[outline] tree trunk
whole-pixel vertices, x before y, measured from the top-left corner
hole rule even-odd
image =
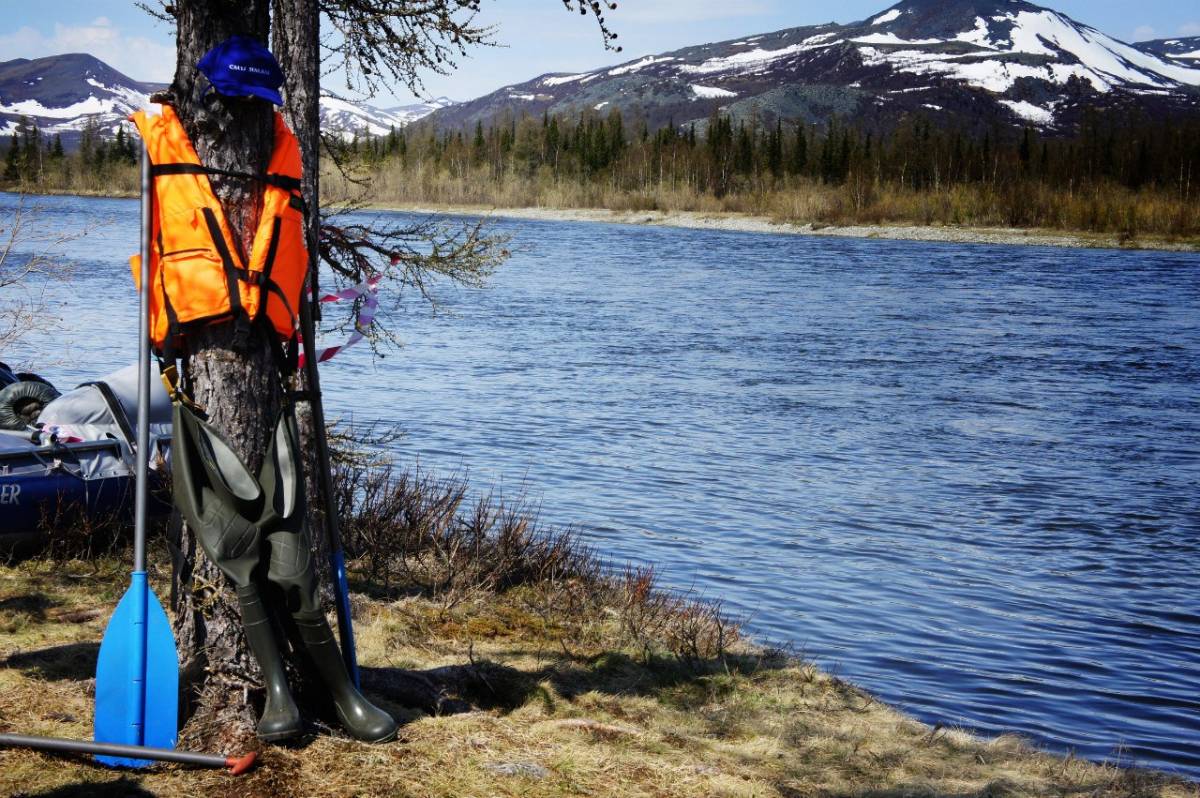
[[[285,76],[283,114],[299,143],[303,172],[303,194],[307,203],[306,234],[309,255],[309,283],[315,295],[318,289],[318,246],[320,210],[319,175],[320,137],[319,34],[320,14],[317,0],[274,0],[274,20],[272,48]],[[324,495],[321,489],[311,402],[299,402],[297,406],[297,418],[305,460],[306,490],[314,561],[318,564],[323,602],[328,609],[332,607],[332,584],[326,565],[329,561],[328,541],[324,532]],[[302,369],[299,375],[302,389],[310,389]],[[319,307],[314,303],[314,315]]]
[[[185,718],[192,717],[181,736],[190,743],[204,745],[234,741],[252,735],[257,713],[250,700],[250,688],[256,684],[257,669],[243,638],[236,596],[216,567],[200,554],[196,539],[185,528],[180,539],[184,560],[174,606],[185,696]],[[203,164],[210,167],[256,173],[265,171],[274,141],[272,107],[262,100],[228,100],[211,94],[202,101],[207,82],[194,66],[207,50],[234,34],[248,34],[267,42],[270,27],[269,0],[179,0],[175,5],[177,24],[177,70],[168,94]],[[270,347],[261,328],[241,320],[211,325],[190,336],[184,365],[185,389],[206,411],[210,422],[224,434],[240,457],[255,473],[261,465],[279,403],[276,369]],[[249,251],[262,209],[262,185],[254,180],[211,176],[210,181],[244,255]]]

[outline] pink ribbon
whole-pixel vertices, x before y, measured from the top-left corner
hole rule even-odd
[[[378,288],[383,275],[374,275],[364,282],[340,291],[323,295],[318,301],[322,303],[353,301],[363,298],[363,302],[357,312],[353,331],[347,340],[338,345],[319,349],[317,353],[317,362],[321,363],[330,359],[345,349],[363,340],[374,321],[378,305]],[[306,360],[302,351],[299,356],[299,366],[303,367]]]

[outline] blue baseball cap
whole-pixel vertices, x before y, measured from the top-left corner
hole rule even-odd
[[[278,90],[285,80],[278,63],[268,48],[252,36],[235,35],[215,46],[202,57],[197,66],[218,93],[231,97],[243,97],[252,96],[267,100],[277,105],[283,105],[283,100]]]

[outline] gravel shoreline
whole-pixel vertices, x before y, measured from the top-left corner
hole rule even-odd
[[[1114,235],[1045,230],[932,226],[874,225],[835,226],[831,225],[783,223],[764,217],[730,213],[710,213],[679,211],[613,211],[601,209],[505,208],[477,206],[385,205],[377,203],[374,208],[442,215],[464,215],[535,220],[626,224],[793,235],[920,241],[1089,248],[1140,249],[1191,252],[1200,251],[1200,244],[1147,238],[1124,241]]]

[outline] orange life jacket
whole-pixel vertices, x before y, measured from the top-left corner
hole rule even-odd
[[[203,167],[174,109],[163,104],[161,116],[139,111],[131,116],[145,142],[152,165],[153,189],[152,241],[150,270],[150,337],[158,354],[169,354],[181,346],[190,328],[232,318],[241,313],[256,321],[263,313],[281,339],[292,339],[296,330],[300,296],[309,264],[304,233],[304,204],[301,193],[301,158],[297,140],[280,115],[276,112],[274,149],[265,175],[252,175]],[[243,255],[209,183],[208,174],[221,174],[258,179],[265,184],[262,213],[248,260]],[[135,284],[140,282],[140,255],[130,258]]]

